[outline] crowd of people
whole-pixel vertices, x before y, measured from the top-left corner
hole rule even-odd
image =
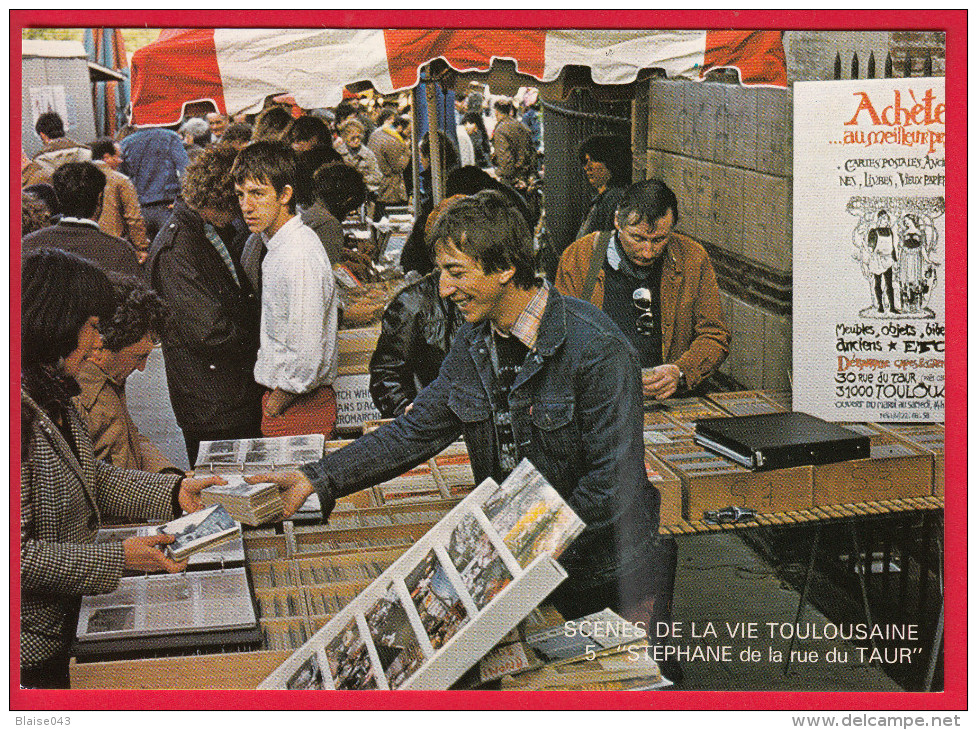
[[[148,537],[114,546],[93,543],[105,519],[165,519],[200,507],[198,491],[211,482],[181,471],[139,432],[126,407],[125,380],[161,344],[170,399],[192,465],[202,441],[309,433],[334,434],[338,340],[343,297],[335,267],[371,266],[370,254],[346,243],[342,221],[367,202],[375,217],[412,200],[411,114],[404,102],[371,96],[303,114],[273,102],[252,120],[214,112],[185,120],[178,128],[136,127],[86,146],[67,137],[57,113],[42,114],[35,128],[44,146],[32,159],[23,154],[21,665],[23,686],[65,686],[70,633],[82,594],[111,591],[124,568],[180,570]],[[534,91],[488,103],[480,86],[456,99],[456,136],[438,133],[447,197],[434,205],[429,137],[419,144],[420,193],[414,202],[415,223],[399,260],[404,272],[417,272],[387,306],[370,366],[370,392],[379,411],[394,422],[300,471],[260,475],[279,484],[290,516],[315,490],[326,520],[337,498],[404,473],[464,433],[476,479],[503,480],[522,458],[529,458],[588,524],[562,560],[571,577],[552,599],[568,619],[609,606],[644,624],[668,612],[661,581],[657,494],[644,477],[641,398],[665,398],[699,388],[725,359],[730,340],[710,259],[698,243],[673,231],[680,208],[673,192],[658,179],[631,184],[629,145],[608,135],[585,140],[578,153],[594,198],[581,202],[580,238],[561,253],[555,272],[544,273],[532,234],[540,215],[529,194],[540,178],[541,127]]]

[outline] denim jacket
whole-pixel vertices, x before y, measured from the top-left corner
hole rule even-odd
[[[634,349],[607,316],[588,303],[562,296],[551,288],[536,342],[507,396],[519,458],[528,458],[588,525],[560,559],[578,588],[590,587],[627,574],[647,555],[657,531],[660,496],[647,481],[644,463],[640,374]],[[493,475],[496,438],[490,399],[494,375],[489,352],[490,325],[485,322],[474,325],[466,324],[458,333],[436,379],[416,397],[413,408],[390,424],[360,438],[348,446],[301,468],[317,489],[326,519],[336,499],[399,475],[442,450],[463,433],[477,483]]]
[[[123,162],[120,171],[131,178],[136,188],[140,205],[144,206],[155,203],[174,201],[180,194],[180,180],[188,163],[188,158],[181,139],[177,133],[167,129],[146,127],[138,129],[124,138],[120,143],[123,156]]]

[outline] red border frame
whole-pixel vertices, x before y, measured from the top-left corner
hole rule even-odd
[[[690,709],[947,711],[967,709],[967,435],[966,195],[967,185],[967,10],[916,11],[874,10],[629,11],[623,18],[620,10],[530,11],[378,11],[374,10],[318,11],[284,14],[275,10],[166,11],[12,10],[10,14],[10,88],[21,86],[20,37],[24,27],[88,27],[93,24],[115,27],[432,27],[722,28],[856,30],[946,30],[947,159],[946,248],[956,265],[946,267],[948,352],[946,371],[946,483],[945,562],[946,588],[946,635],[954,638],[945,644],[945,690],[941,693],[712,692],[618,693],[596,692],[526,693],[477,692],[325,693],[230,691],[67,691],[19,690],[19,587],[12,579],[19,572],[18,541],[12,518],[19,513],[18,490],[11,489],[10,710],[163,710],[219,707],[226,710],[275,709],[589,709]],[[10,389],[11,457],[19,447],[19,403],[15,400],[19,367],[19,281],[20,247],[14,244],[18,224],[14,218],[11,239],[11,376]],[[19,97],[11,103],[11,162],[18,154],[21,103]],[[20,182],[11,163],[10,211],[16,210]],[[10,484],[19,484],[19,472],[11,460]]]

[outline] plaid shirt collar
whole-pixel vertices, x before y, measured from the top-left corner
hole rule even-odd
[[[493,331],[505,337],[514,336],[530,350],[534,348],[549,294],[549,285],[544,279],[530,302],[519,316],[511,329],[508,333],[501,331],[493,321],[492,326]]]

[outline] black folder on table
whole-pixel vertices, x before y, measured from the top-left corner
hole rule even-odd
[[[823,464],[870,457],[870,439],[838,425],[801,412],[778,413],[697,420],[694,439],[697,443],[750,469],[766,470],[805,465]]]

